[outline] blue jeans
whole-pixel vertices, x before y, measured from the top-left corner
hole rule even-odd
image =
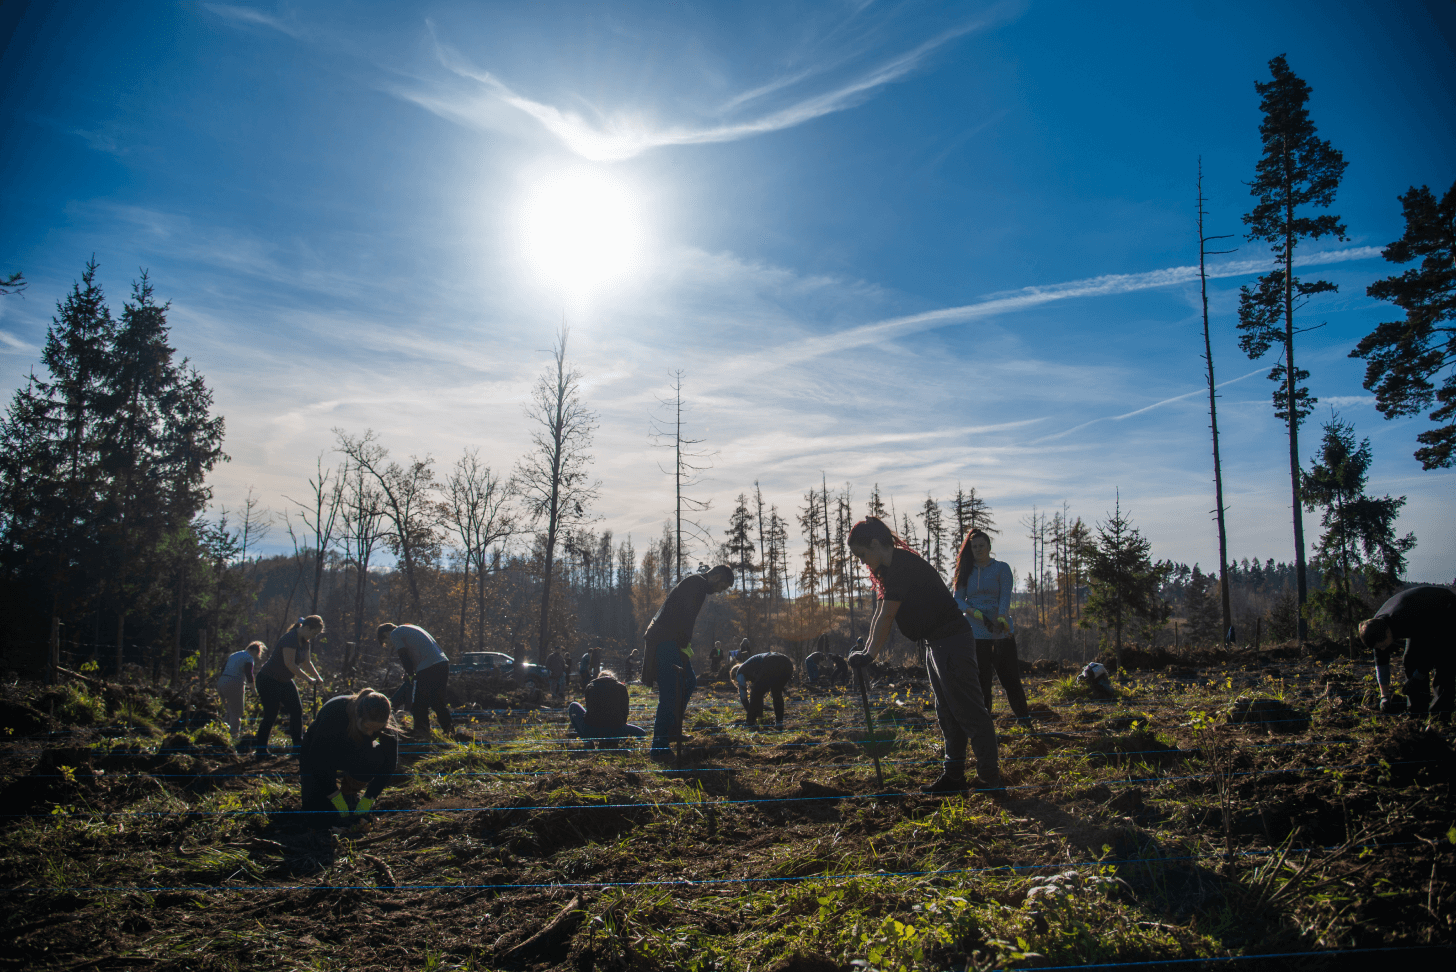
[[[656,645],[656,675],[659,697],[654,723],[652,749],[658,755],[667,755],[670,751],[670,744],[677,739],[680,729],[678,712],[696,688],[696,676],[689,656],[682,654],[675,642],[665,641]],[[680,696],[680,678],[682,692]]]
[[[572,702],[568,707],[568,715],[571,723],[580,738],[587,740],[624,740],[628,738],[640,738],[646,735],[646,729],[629,723],[610,729],[603,729],[590,726],[586,720],[587,709],[578,702]]]

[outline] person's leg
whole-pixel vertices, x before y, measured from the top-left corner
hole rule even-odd
[[[412,720],[410,731],[412,735],[421,736],[428,736],[430,728],[429,722],[430,696],[426,686],[422,682],[422,672],[415,675],[412,701],[410,709]]]
[[[320,784],[315,775],[304,773],[301,776],[301,808],[300,823],[312,829],[321,830],[344,823],[330,799],[333,791]]]
[[[304,728],[302,702],[296,685],[292,681],[283,683],[278,683],[282,689],[282,706],[287,709],[290,720],[290,732],[294,748],[299,748],[302,744]]]
[[[449,665],[445,663],[439,663],[420,673],[419,680],[423,684],[428,708],[434,711],[442,732],[449,736],[453,731],[453,721],[446,697],[447,693]]]
[[[677,733],[677,712],[679,689],[679,675],[677,662],[682,656],[674,642],[662,642],[657,645],[655,675],[659,697],[654,722],[652,748],[653,755],[663,759],[670,756],[670,743]]]
[[[943,731],[948,720],[957,726],[962,740],[968,739],[976,757],[978,774],[985,783],[996,785],[1000,782],[999,758],[994,725],[981,700],[976,654],[971,648],[973,639],[968,636],[959,640],[947,639],[931,651],[931,665],[936,678],[933,682],[936,694],[937,715],[941,720]],[[948,736],[947,769],[951,768],[952,756]],[[959,755],[963,764],[966,743],[961,741]],[[942,709],[948,714],[941,718]]]
[[[749,699],[746,719],[748,727],[756,727],[763,711],[763,697],[766,689],[762,682],[751,682],[749,690]]]
[[[935,704],[937,720],[943,734],[944,758],[943,775],[950,777],[963,776],[968,737],[953,715],[946,697],[946,691],[934,655],[926,653],[926,667]]]
[[[585,720],[586,712],[585,708],[578,702],[573,701],[569,704],[567,712],[570,723],[580,738],[585,739],[589,738],[590,732]]]
[[[984,706],[988,713],[993,710],[994,645],[995,641],[987,639],[975,639],[975,651],[980,685],[982,692]]]
[[[229,731],[231,739],[235,742],[239,738],[245,688],[245,684],[240,678],[218,678],[216,685],[225,707],[224,721]]]
[[[281,702],[281,683],[269,678],[258,678],[257,685],[259,699],[262,705],[262,714],[255,740],[255,749],[260,756],[266,752],[272,730],[278,716]]]
[[[994,641],[994,654],[996,671],[1007,697],[1009,706],[1017,717],[1024,720],[1029,718],[1029,710],[1023,685],[1021,680],[1017,647],[1013,636]],[[984,673],[982,677],[983,685],[987,678]]]
[[[770,689],[774,708],[776,725],[777,729],[782,729],[784,724],[785,705],[784,704],[784,684],[773,685]]]

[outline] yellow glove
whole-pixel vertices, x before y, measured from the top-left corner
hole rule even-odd
[[[973,618],[984,623],[985,618],[981,610],[975,608],[972,613]]]
[[[997,621],[998,628],[1001,630],[1009,630],[1009,624],[1007,618],[1003,616],[998,616]]]
[[[354,811],[356,815],[361,815],[369,813],[374,803],[373,798],[361,797],[357,802],[356,806]]]
[[[337,791],[331,796],[330,801],[337,810],[341,816],[349,814],[349,807],[345,797],[341,791]]]

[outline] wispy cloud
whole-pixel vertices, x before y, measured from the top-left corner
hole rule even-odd
[[[988,295],[978,302],[893,318],[840,331],[805,338],[789,344],[772,347],[739,360],[739,370],[757,373],[856,347],[877,344],[912,333],[994,317],[1006,313],[1073,298],[1118,295],[1188,283],[1198,279],[1198,266],[1182,266],[1134,274],[1109,275]],[[1356,247],[1305,254],[1295,260],[1301,267],[1370,259],[1381,255],[1380,247]],[[1208,267],[1208,276],[1217,279],[1266,272],[1272,265],[1269,260],[1241,260]]]
[[[579,156],[592,161],[609,162],[626,160],[653,148],[726,142],[790,128],[822,116],[855,107],[877,90],[910,74],[938,49],[960,37],[991,24],[989,17],[959,24],[825,92],[802,98],[787,106],[751,118],[700,126],[656,126],[638,114],[621,112],[592,121],[581,114],[524,96],[493,74],[474,65],[455,49],[436,40],[436,53],[442,65],[457,76],[479,83],[488,97],[527,114]],[[398,94],[452,121],[482,128],[494,127],[490,107],[481,103],[478,90],[458,95],[435,92],[400,90]],[[766,83],[730,99],[719,111],[729,112],[822,73],[827,67],[821,64]]]
[[[267,27],[281,32],[290,37],[297,39],[303,36],[303,30],[296,24],[254,8],[227,4],[205,3],[201,5],[220,17],[233,23]]]
[[[1191,391],[1167,398],[1122,414],[1096,418],[1082,423],[1060,432],[1050,434],[1032,441],[1032,446],[1062,438],[1098,423],[1122,421],[1195,396],[1208,394],[1205,386]],[[1261,367],[1240,376],[1216,384],[1216,388],[1223,388],[1264,372],[1266,368]]]

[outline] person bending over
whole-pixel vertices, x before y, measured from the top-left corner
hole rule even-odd
[[[300,759],[301,796],[305,822],[314,829],[358,824],[372,809],[375,802],[396,771],[398,756],[397,734],[391,722],[391,709],[387,697],[367,687],[354,694],[333,697],[323,706],[305,734]],[[351,803],[353,793],[362,790]]]
[[[808,685],[814,685],[822,678],[827,676],[831,667],[830,656],[822,651],[814,651],[805,658],[805,675]]]
[[[670,744],[682,738],[681,719],[687,701],[696,687],[696,676],[693,668],[691,639],[697,616],[707,596],[727,590],[733,585],[733,571],[726,565],[718,565],[707,572],[688,575],[673,588],[644,633],[644,650],[642,680],[647,685],[657,684],[659,699],[654,722],[651,758],[661,763],[671,759]]]
[[[286,710],[290,720],[289,731],[295,751],[301,745],[303,734],[303,719],[302,704],[294,678],[300,676],[316,686],[322,681],[311,659],[311,643],[324,632],[322,617],[311,615],[299,619],[277,642],[256,677],[255,687],[264,710],[255,741],[255,757],[260,759],[269,757],[268,742],[280,710]]]
[[[1400,641],[1407,642],[1402,658],[1405,676],[1405,697],[1412,715],[1432,714],[1447,721],[1453,709],[1453,688],[1456,684],[1456,594],[1447,587],[1419,586],[1399,592],[1384,603],[1374,616],[1361,623],[1359,632],[1362,643],[1374,652],[1382,712],[1393,713],[1403,709],[1401,698],[1390,687],[1390,659]]]
[[[580,738],[587,740],[590,749],[602,742],[616,742],[630,738],[645,737],[646,729],[628,722],[629,708],[628,688],[612,672],[605,670],[587,685],[584,695],[584,704],[573,701],[568,707],[568,715],[571,723]]]
[[[944,737],[944,765],[940,778],[920,789],[927,793],[954,793],[966,790],[965,764],[968,742],[976,757],[977,788],[998,789],[1002,787],[996,736],[992,720],[983,703],[973,632],[939,573],[878,518],[870,517],[854,525],[847,538],[850,551],[869,571],[877,600],[867,646],[849,656],[849,664],[858,670],[869,664],[888,641],[893,623],[909,641],[923,646],[938,720]]]
[[[241,721],[245,706],[246,689],[250,684],[257,692],[256,673],[265,645],[260,641],[254,641],[244,649],[230,654],[214,684],[225,704],[225,721],[235,747],[239,745]]]
[[[993,707],[993,677],[999,677],[1012,711],[1019,720],[1027,723],[1030,717],[1025,692],[1021,681],[1016,642],[1009,617],[1013,578],[1009,565],[991,558],[991,537],[981,530],[973,530],[964,540],[957,557],[954,591],[956,601],[970,622],[976,645],[977,663],[985,707],[989,713]]]
[[[740,700],[746,709],[748,727],[756,727],[763,710],[765,692],[772,696],[776,728],[782,731],[784,722],[784,689],[795,673],[794,661],[786,655],[774,652],[766,652],[755,655],[733,667],[729,676],[738,684]]]
[[[420,626],[410,624],[400,625],[385,623],[378,626],[377,635],[381,647],[393,648],[401,665],[414,682],[412,705],[412,735],[428,739],[430,710],[434,710],[442,732],[449,736],[453,731],[453,722],[446,698],[449,669],[448,659],[430,634]]]

